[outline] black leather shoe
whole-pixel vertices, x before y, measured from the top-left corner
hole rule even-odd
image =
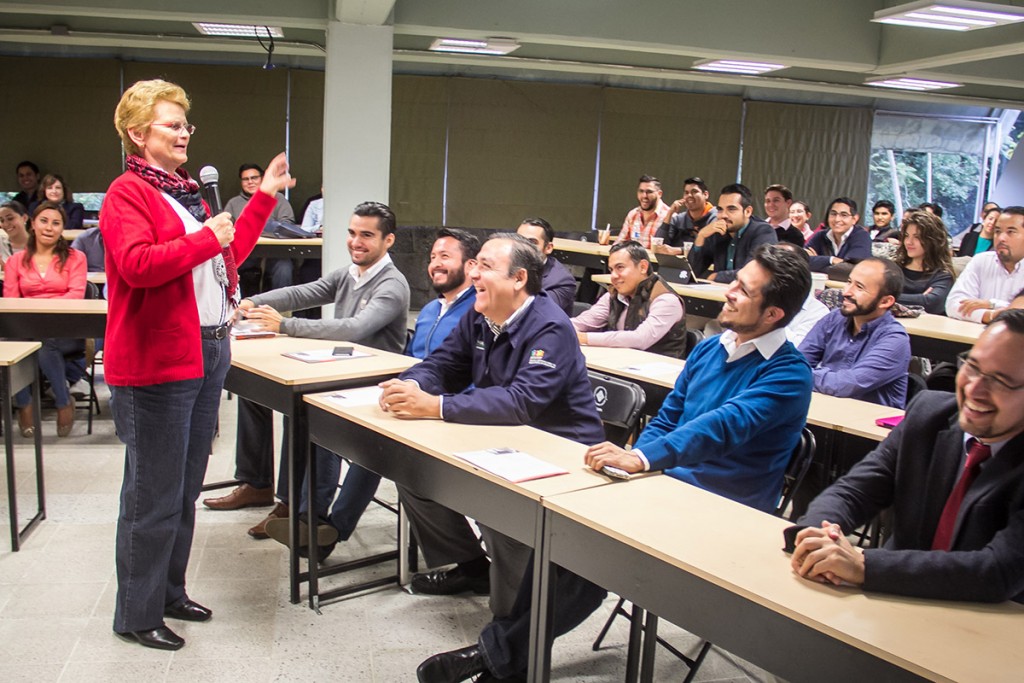
[[[208,620],[212,617],[212,611],[205,607],[187,598],[185,601],[173,607],[165,607],[164,616],[170,618],[187,621],[198,622],[204,622]]]
[[[132,632],[119,633],[115,632],[118,636],[125,640],[138,643],[145,647],[164,650],[180,650],[185,644],[185,640],[176,634],[166,626],[162,626],[155,629]]]
[[[435,595],[453,595],[469,591],[482,595],[490,593],[489,572],[477,577],[467,576],[461,569],[455,567],[450,569],[443,569],[414,575],[410,584],[413,590],[417,593]]]
[[[470,678],[476,675],[484,673],[486,669],[479,645],[475,644],[460,649],[435,655],[423,661],[417,669],[417,678],[420,683],[456,683]]]

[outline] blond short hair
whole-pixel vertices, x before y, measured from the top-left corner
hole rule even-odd
[[[166,101],[180,105],[187,113],[190,108],[190,101],[184,90],[179,85],[158,79],[135,82],[125,91],[115,110],[114,125],[123,143],[126,153],[139,155],[141,151],[128,134],[129,129],[146,130],[153,121],[153,110],[157,102]]]

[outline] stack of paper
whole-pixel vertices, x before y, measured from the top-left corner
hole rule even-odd
[[[498,447],[484,450],[454,453],[455,456],[479,468],[509,481],[517,483],[565,474],[569,471],[530,455],[511,448]]]

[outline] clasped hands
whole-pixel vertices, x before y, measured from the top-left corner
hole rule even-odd
[[[440,408],[441,402],[439,397],[422,390],[415,381],[392,379],[378,385],[382,390],[379,403],[381,409],[403,419],[426,418],[441,418]]]
[[[791,564],[794,572],[804,578],[822,583],[827,583],[838,586],[844,583],[858,586],[863,584],[865,575],[865,563],[862,551],[854,547],[845,536],[839,526],[826,520],[822,522],[820,528],[809,527],[802,530],[796,535],[796,547],[792,555]]]

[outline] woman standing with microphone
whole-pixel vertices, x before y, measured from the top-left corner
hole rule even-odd
[[[123,95],[115,111],[114,124],[125,148],[127,171],[112,183],[106,196],[99,224],[105,245],[109,303],[105,353],[105,378],[111,389],[111,408],[118,436],[127,446],[116,540],[117,595],[113,630],[122,637],[149,647],[176,651],[186,642],[165,625],[164,618],[206,622],[213,613],[188,597],[184,585],[194,528],[195,504],[203,481],[214,434],[223,384],[230,362],[229,324],[239,299],[236,265],[248,256],[275,204],[275,193],[293,185],[284,153],[270,163],[258,192],[254,194],[234,226],[227,212],[211,217],[197,185],[183,168],[194,127],[185,119],[191,103],[178,85],[159,80],[135,82]]]

